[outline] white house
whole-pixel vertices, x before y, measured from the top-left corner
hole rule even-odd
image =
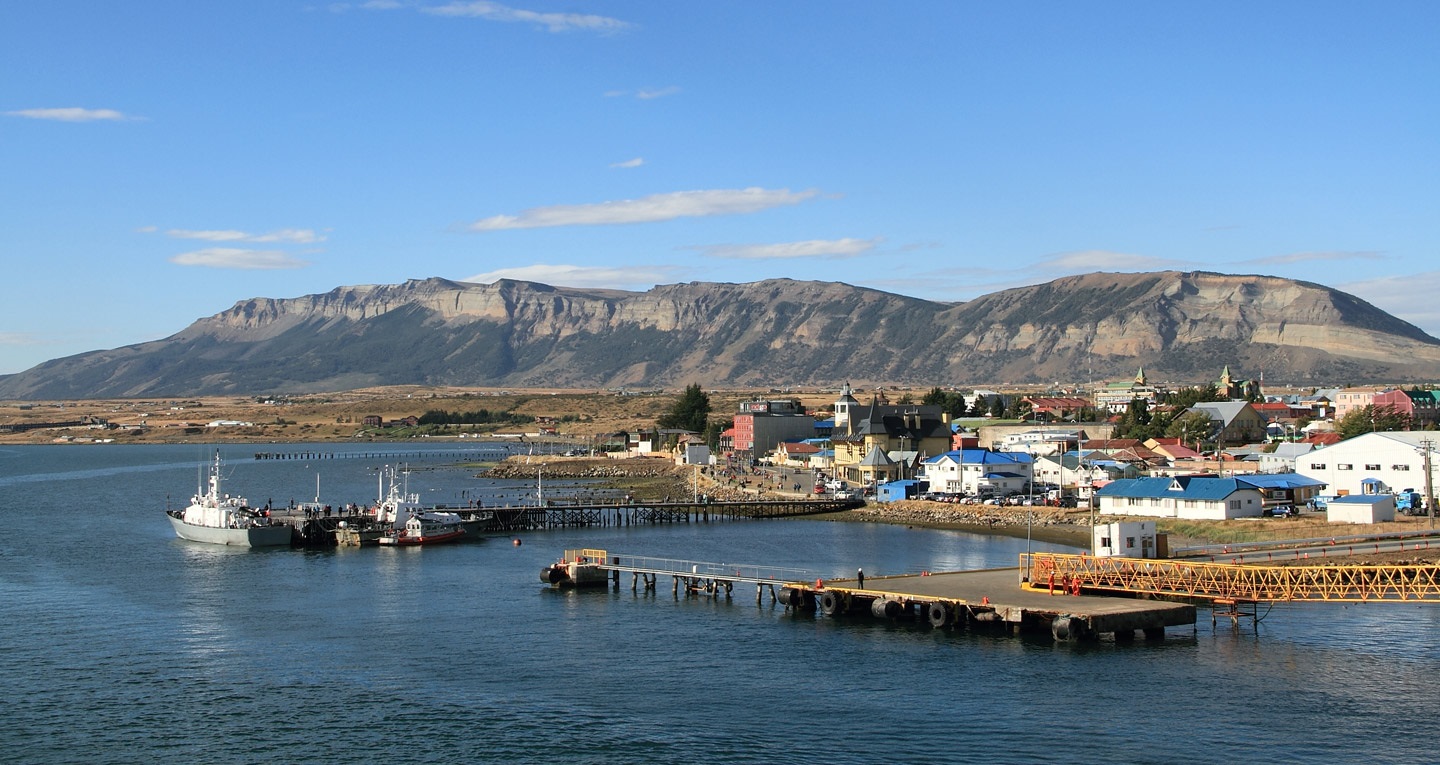
[[[1229,478],[1191,476],[1124,479],[1113,481],[1096,491],[1100,514],[1215,520],[1261,516],[1264,503],[1264,495],[1261,489],[1233,477]]]
[[[1156,526],[1154,521],[1128,521],[1096,525],[1092,530],[1092,553],[1098,557],[1121,557],[1152,558],[1157,557],[1157,543]]]
[[[976,495],[1004,495],[1028,490],[1033,479],[1032,472],[1033,461],[1030,455],[1022,453],[995,452],[983,449],[960,449],[951,451],[923,461],[921,478],[929,481],[930,492]]]
[[[1364,434],[1339,443],[1315,449],[1297,458],[1295,472],[1326,483],[1328,493],[1343,495],[1367,493],[1366,481],[1382,483],[1387,493],[1409,488],[1424,493],[1426,488],[1425,467],[1428,450],[1433,484],[1440,489],[1440,434],[1432,431],[1412,431],[1408,432],[1380,432]]]

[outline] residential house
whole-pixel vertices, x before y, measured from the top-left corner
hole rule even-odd
[[[1377,407],[1386,407],[1410,419],[1412,429],[1433,429],[1440,417],[1440,408],[1437,408],[1437,397],[1440,397],[1440,392],[1395,389],[1374,395],[1372,404]]]
[[[1086,435],[1083,430],[1067,429],[1063,430],[1043,428],[1006,433],[1002,438],[1000,443],[996,445],[998,450],[1009,452],[1024,452],[1035,456],[1062,453],[1078,449],[1080,444],[1085,441]]]
[[[812,443],[802,441],[800,442],[783,442],[776,447],[773,460],[775,464],[810,469],[812,458],[822,450]]]
[[[1186,413],[1201,412],[1208,416],[1212,425],[1210,439],[1220,444],[1244,444],[1257,442],[1264,439],[1266,430],[1266,422],[1247,401],[1228,401],[1198,403],[1190,408]]]
[[[947,452],[925,460],[922,465],[922,477],[929,481],[930,492],[979,496],[1002,496],[1030,490],[1033,479],[1033,456],[1019,452],[1000,452],[981,449],[968,449]]]
[[[1303,442],[1291,443],[1287,442],[1276,444],[1273,452],[1260,455],[1260,473],[1288,473],[1295,472],[1298,458],[1307,454],[1315,448],[1313,444]]]
[[[1099,502],[1099,512],[1103,515],[1120,515],[1213,520],[1262,516],[1265,497],[1260,489],[1239,479],[1202,476],[1175,476],[1126,479],[1110,482],[1096,492]]]
[[[1373,404],[1375,396],[1385,391],[1387,389],[1375,387],[1352,387],[1339,390],[1334,401],[1334,420],[1338,421],[1342,419],[1353,410],[1362,409]]]
[[[1062,421],[1075,421],[1083,409],[1091,408],[1091,401],[1085,398],[1073,397],[1053,397],[1035,396],[1022,398],[1021,402],[1030,406],[1033,421],[1040,423]]]

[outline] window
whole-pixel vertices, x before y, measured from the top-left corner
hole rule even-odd
[[[1337,470],[1346,471],[1354,469],[1352,464],[1347,464],[1341,463],[1343,464],[1337,464]]]
[[[1315,470],[1322,470],[1326,469],[1326,463],[1313,463],[1310,465],[1310,469]]]
[[[1365,464],[1365,471],[1380,471],[1380,464]]]
[[[1409,471],[1410,467],[1408,464],[1397,464],[1391,466],[1391,469],[1395,471],[1404,472]]]

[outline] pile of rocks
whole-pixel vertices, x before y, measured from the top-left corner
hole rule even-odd
[[[920,501],[905,501],[885,504],[870,504],[853,512],[857,519],[889,523],[936,525],[955,525],[1019,527],[1032,526],[1087,526],[1089,522],[1087,514],[1070,512],[1053,508],[974,505],[962,505]]]
[[[667,460],[652,458],[639,458],[620,460],[581,458],[513,456],[489,469],[485,476],[491,478],[532,478],[541,470],[546,478],[649,478],[670,477],[678,475],[678,468]]]

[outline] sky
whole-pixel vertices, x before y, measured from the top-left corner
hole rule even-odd
[[[160,339],[252,297],[284,298],[431,277],[486,283],[505,277],[566,286],[644,291],[658,284],[796,279],[840,282],[947,303],[1080,273],[1197,270],[1288,277],[1345,290],[1440,337],[1440,3],[1432,2],[913,2],[615,2],[576,0],[149,1],[0,2],[0,238],[5,285],[0,305],[0,375],[22,371],[48,359]]]

